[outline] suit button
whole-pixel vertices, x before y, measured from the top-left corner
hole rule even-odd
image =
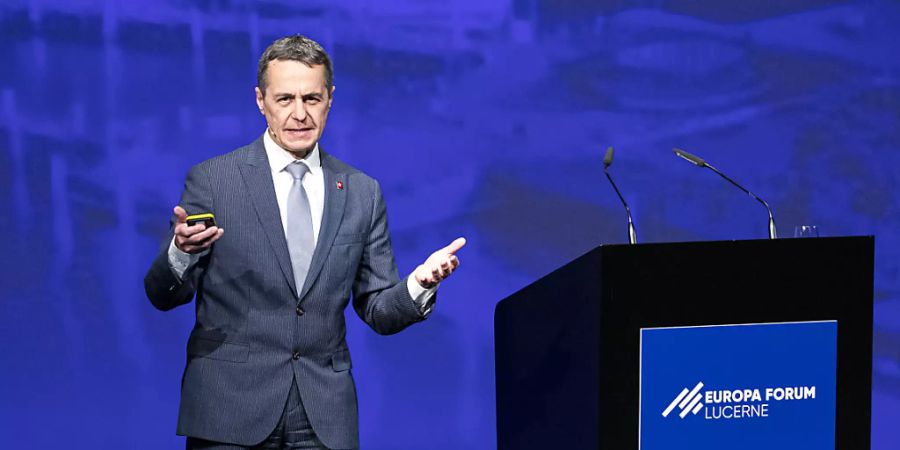
[[[300,353],[298,351],[294,351],[296,352],[293,352],[292,359],[295,360],[299,360],[300,356]]]
[[[297,306],[296,309],[296,313],[298,316],[302,316],[306,313],[305,312],[300,306]]]

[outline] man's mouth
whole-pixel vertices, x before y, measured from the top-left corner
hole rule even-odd
[[[296,137],[301,137],[307,134],[312,132],[315,128],[289,128],[285,129],[285,133],[291,136]]]

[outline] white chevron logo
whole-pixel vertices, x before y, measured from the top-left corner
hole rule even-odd
[[[700,401],[703,396],[701,390],[704,385],[702,382],[698,382],[696,386],[690,391],[685,387],[681,392],[668,406],[662,413],[662,417],[667,417],[674,410],[676,406],[681,410],[678,417],[684,419],[688,413],[696,414],[701,410],[704,405]]]

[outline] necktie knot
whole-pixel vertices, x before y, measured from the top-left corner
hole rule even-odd
[[[300,181],[307,172],[309,172],[309,167],[305,164],[299,161],[295,161],[287,166],[285,169],[295,180]]]

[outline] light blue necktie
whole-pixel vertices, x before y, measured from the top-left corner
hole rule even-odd
[[[287,215],[286,238],[288,246],[298,295],[302,290],[310,265],[315,246],[313,236],[312,220],[308,198],[302,184],[302,179],[309,171],[308,166],[296,160],[285,168],[294,179],[287,198]]]

